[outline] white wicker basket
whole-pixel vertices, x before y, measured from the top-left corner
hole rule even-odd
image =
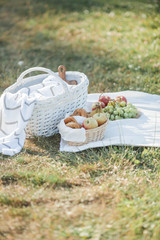
[[[79,84],[70,87],[67,83],[60,78],[58,73],[55,73],[48,69],[40,67],[34,67],[36,68],[31,68],[25,71],[21,74],[17,80],[17,82],[5,90],[5,92],[9,92],[14,93],[24,87],[28,87],[37,84],[41,83],[47,76],[52,75],[56,76],[57,81],[61,83],[64,89],[64,93],[59,95],[48,98],[45,100],[38,100],[35,104],[34,110],[26,128],[26,137],[39,136],[43,136],[47,137],[52,135],[58,132],[57,124],[65,117],[66,113],[73,112],[77,108],[82,108],[85,106],[87,98],[89,82],[87,76],[83,73],[78,72],[74,71],[66,71],[66,79],[70,81],[71,80],[76,80]],[[24,78],[26,74],[30,73],[36,71],[41,71],[46,73],[26,78]]]

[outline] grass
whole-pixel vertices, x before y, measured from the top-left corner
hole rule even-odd
[[[21,153],[12,157],[0,156],[0,239],[23,239],[48,240],[53,239],[64,240],[81,240],[85,239],[98,240],[151,240],[160,240],[160,149],[156,148],[115,146],[87,150],[79,153],[69,153],[59,152],[60,135],[56,134],[52,137],[46,138],[27,139]],[[89,93],[98,92],[109,92],[125,90],[137,90],[160,95],[160,28],[159,1],[143,0],[120,0],[84,0],[80,1],[34,0],[12,0],[8,1],[0,0],[0,20],[1,24],[0,33],[0,94],[7,87],[14,83],[21,72],[32,66],[41,66],[49,68],[56,72],[59,64],[64,64],[68,70],[77,70],[85,73],[90,80]],[[23,61],[23,65],[18,65],[19,61]]]

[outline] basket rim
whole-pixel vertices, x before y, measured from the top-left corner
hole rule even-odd
[[[109,121],[109,119],[107,119],[107,121],[103,124],[95,128],[87,130],[85,130],[86,132],[85,131],[86,136],[86,140],[83,142],[79,142],[67,141],[67,143],[71,146],[77,146],[77,147],[81,146],[85,144],[89,144],[87,143],[91,142],[93,141],[88,141],[87,137],[88,138],[90,134],[95,134],[93,133],[97,134],[98,132],[102,132],[102,130],[104,134],[105,130],[105,129]]]
[[[88,88],[89,82],[87,75],[82,72],[74,71],[66,71],[66,75],[79,75],[81,77],[81,81],[78,85],[74,85],[74,88],[72,88],[72,85],[69,89],[70,94],[72,94],[77,89],[81,88],[82,85],[86,84]],[[47,73],[39,74],[37,75],[24,78],[21,82],[17,82],[17,81],[12,85],[7,88],[6,88],[4,92],[9,92],[17,88],[18,87],[23,87],[24,84],[28,82],[27,81],[37,78],[37,79],[44,76],[49,76],[49,74]],[[47,99],[40,98],[35,101],[35,105],[47,103],[51,103],[49,102],[54,100],[53,99],[61,98],[64,94],[64,93],[61,94],[57,96],[53,96],[45,98]],[[56,72],[54,73],[57,75],[60,73]]]

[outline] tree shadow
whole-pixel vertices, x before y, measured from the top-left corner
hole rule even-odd
[[[145,147],[125,146],[124,145],[120,146],[107,146],[95,148],[88,149],[78,152],[62,152],[58,151],[60,143],[60,134],[56,134],[48,138],[42,137],[34,138],[26,140],[32,144],[32,149],[34,145],[38,149],[44,153],[47,157],[56,159],[58,162],[67,164],[68,166],[72,166],[76,167],[82,164],[92,164],[100,162],[106,166],[112,166],[117,163],[121,169],[129,165],[132,165],[134,169],[149,169],[153,172],[156,172],[158,168],[154,162],[154,157],[152,160],[152,147],[148,148],[148,150],[145,154]],[[31,156],[36,153],[29,148],[25,150]],[[158,147],[155,151],[155,156],[158,149]],[[115,156],[113,159],[113,155]],[[122,158],[121,160],[118,158]],[[135,154],[134,156],[133,151]],[[125,157],[124,155],[125,152]]]
[[[110,12],[115,10],[126,11],[136,11],[136,7],[138,12],[139,8],[138,10],[138,4],[140,3],[147,4],[151,2],[149,1],[139,0],[135,0],[133,1],[137,4],[134,10],[133,8],[133,4],[131,4],[131,2],[127,0],[123,1],[111,0],[80,0],[82,1],[76,0],[60,0],[62,1],[56,0],[46,0],[44,4],[44,1],[42,0],[36,0],[35,2],[37,3],[40,9],[39,10],[42,11],[44,10],[41,7],[45,5],[45,6],[50,8],[48,9],[54,9],[57,11],[70,12],[77,11],[75,12],[80,12],[86,10],[90,11],[93,10],[101,10],[104,12]],[[35,11],[39,11],[36,8]]]
[[[2,8],[7,9],[5,8],[11,6],[11,12],[13,12],[21,16],[37,16],[43,14],[47,11],[50,10],[50,11],[54,10],[55,13],[61,12],[66,13],[77,12],[81,12],[85,11],[86,14],[88,10],[89,11],[101,11],[109,13],[109,12],[114,11],[120,11],[124,12],[128,11],[137,12],[144,12],[145,10],[145,6],[147,6],[147,4],[153,4],[159,9],[160,3],[159,5],[159,0],[156,1],[158,2],[152,2],[149,0],[134,0],[134,5],[132,1],[126,0],[121,1],[117,0],[63,0],[30,0],[24,0],[22,1],[18,0],[13,0],[6,3],[1,3],[2,7]],[[140,3],[144,4],[144,8],[139,8]]]

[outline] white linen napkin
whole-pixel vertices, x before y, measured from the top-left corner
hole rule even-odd
[[[60,133],[62,138],[64,138],[62,139],[66,141],[77,142],[84,142],[86,140],[85,129],[83,127],[80,129],[73,129],[69,127],[66,126],[64,122],[64,119],[62,119],[58,125],[59,133]],[[85,117],[78,116],[74,116],[74,117],[78,123],[82,124],[85,118]],[[64,117],[66,118],[71,114],[68,114]]]

